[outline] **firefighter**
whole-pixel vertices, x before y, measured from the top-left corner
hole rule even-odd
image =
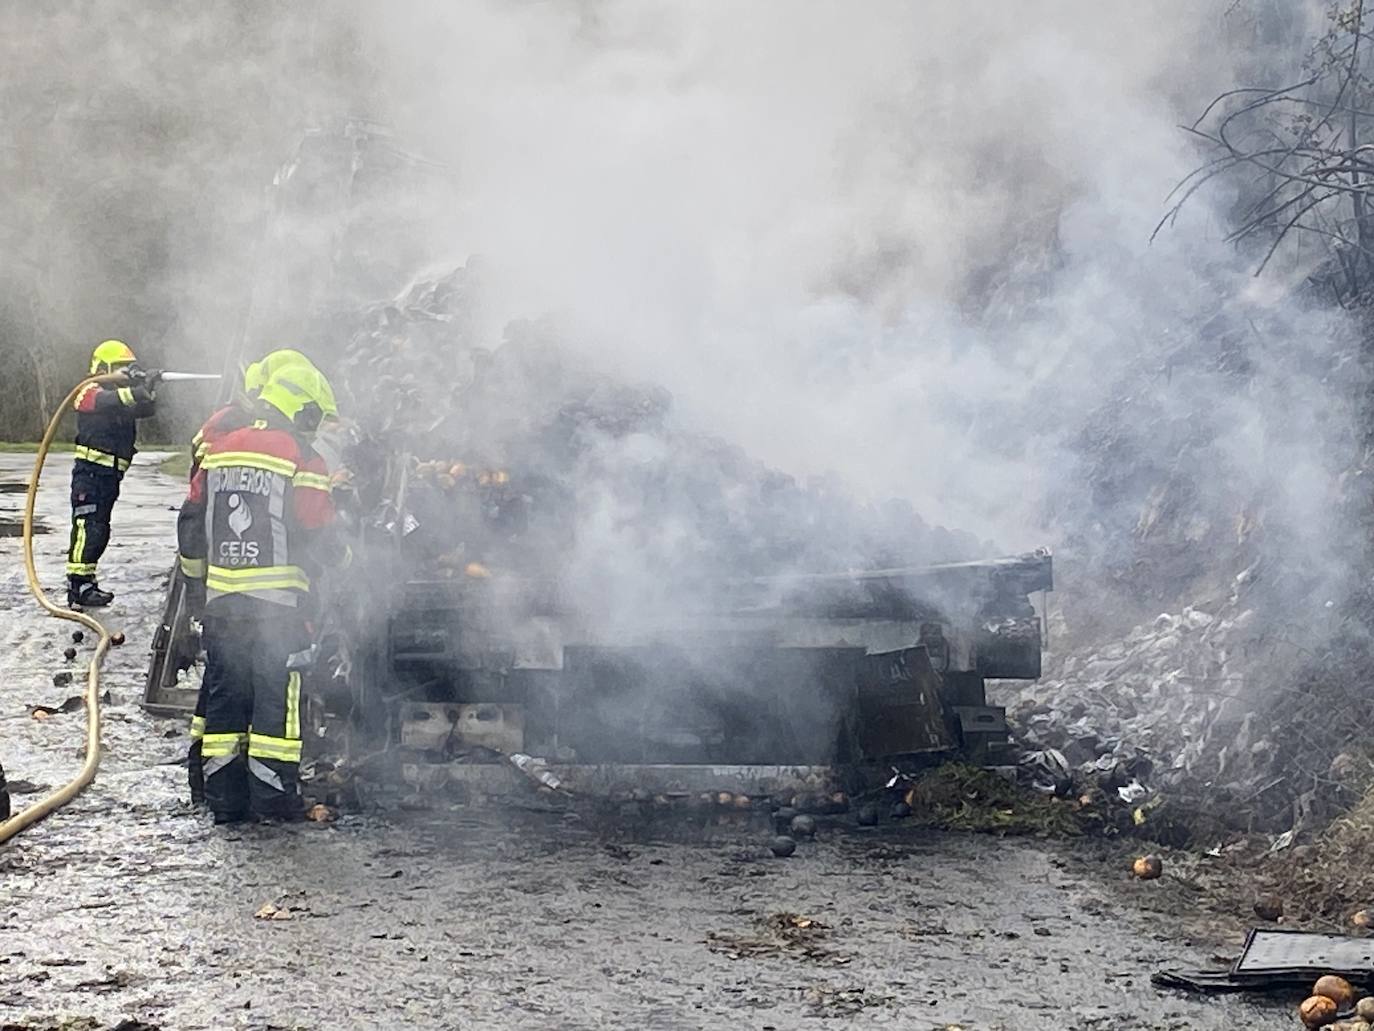
[[[334,402],[328,382],[314,367],[292,366],[274,374],[263,387],[250,424],[228,432],[212,443],[191,484],[178,521],[181,572],[204,590],[203,638],[206,654],[204,732],[201,742],[205,796],[218,824],[248,819],[294,819],[302,815],[297,775],[301,756],[301,674],[310,654],[311,585],[325,566],[343,558],[331,537],[334,514],[327,467],[309,443]]]
[[[74,406],[78,414],[76,443],[71,485],[72,525],[67,564],[68,606],[96,607],[110,605],[114,594],[97,586],[97,566],[109,543],[111,514],[119,493],[122,479],[135,454],[136,420],[154,415],[156,377],[141,374],[132,348],[120,340],[106,340],[94,349],[90,366],[91,376],[123,372],[130,380],[124,385],[87,384],[77,396]]]
[[[250,421],[254,404],[268,378],[274,373],[293,365],[301,365],[314,369],[314,365],[306,355],[294,349],[279,349],[250,364],[244,372],[242,396],[221,407],[212,414],[193,437],[191,443],[191,475],[193,476],[209,447],[217,437]],[[336,413],[326,412],[327,417]]]
[[[213,412],[192,439],[190,476],[193,480],[202,461],[216,441],[229,432],[242,428],[254,420],[253,412],[258,398],[268,378],[272,373],[297,365],[316,370],[309,358],[297,350],[280,349],[249,365],[244,374],[242,395]],[[198,806],[204,803],[204,789],[201,742],[204,733],[206,692],[202,681],[191,723],[187,768],[190,793],[192,804]],[[337,411],[331,392],[323,406],[325,418],[337,417]],[[195,611],[191,615],[199,619],[201,612]]]

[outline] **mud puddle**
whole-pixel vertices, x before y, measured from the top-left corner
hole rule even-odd
[[[0,538],[13,538],[22,537],[23,531],[23,524],[22,519],[13,519],[0,516]],[[35,520],[33,528],[34,535],[42,535],[50,533],[50,529],[42,522]]]
[[[14,538],[22,536],[22,519],[7,513],[0,513],[0,538]],[[27,491],[27,482],[0,482],[0,495],[10,494],[17,495],[24,495]],[[35,535],[46,534],[50,532],[48,527],[41,520],[35,519],[34,530]]]

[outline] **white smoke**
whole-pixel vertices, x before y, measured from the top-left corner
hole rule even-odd
[[[1294,352],[1321,354],[1341,328],[1303,310],[1286,291],[1253,289],[1247,259],[1230,251],[1210,195],[1151,245],[1169,191],[1200,159],[1179,125],[1256,66],[1278,75],[1302,50],[1307,13],[1178,0],[1144,7],[1075,3],[956,5],[781,3],[418,3],[359,11],[387,105],[402,133],[454,166],[460,201],[435,217],[458,259],[479,252],[496,297],[488,313],[493,337],[507,318],[549,311],[590,360],[625,375],[666,384],[681,416],[795,475],[836,473],[863,498],[906,497],[927,517],[1018,548],[1062,539],[1051,513],[1079,494],[1085,418],[1111,403],[1144,461],[1167,471],[1174,423],[1207,423],[1200,436],[1219,461],[1219,509],[1237,508],[1261,495],[1293,525],[1321,528],[1323,448],[1333,434],[1300,414],[1322,408],[1320,384],[1295,374]],[[1180,353],[1210,344],[1215,317],[1262,327],[1267,339],[1250,341],[1259,372],[1245,383],[1170,373]],[[1101,516],[1079,497],[1075,531]],[[1284,393],[1311,401],[1273,416]]]

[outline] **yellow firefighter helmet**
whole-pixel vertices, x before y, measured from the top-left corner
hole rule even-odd
[[[299,428],[308,432],[317,428],[322,419],[337,416],[337,406],[332,388],[325,376],[311,364],[297,364],[287,365],[270,376],[262,388],[259,399],[279,412]]]
[[[300,351],[292,349],[279,349],[268,354],[261,359],[249,365],[244,374],[244,391],[251,396],[257,396],[274,373],[294,365],[302,365],[315,368],[310,359]]]
[[[89,371],[93,375],[109,373],[135,362],[136,357],[132,349],[123,341],[112,339],[101,342],[93,351]]]

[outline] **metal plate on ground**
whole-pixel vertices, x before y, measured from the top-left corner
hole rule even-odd
[[[1255,928],[1250,932],[1243,951],[1231,970],[1234,975],[1258,976],[1311,970],[1315,976],[1328,971],[1374,977],[1374,938],[1357,938],[1344,935]]]

